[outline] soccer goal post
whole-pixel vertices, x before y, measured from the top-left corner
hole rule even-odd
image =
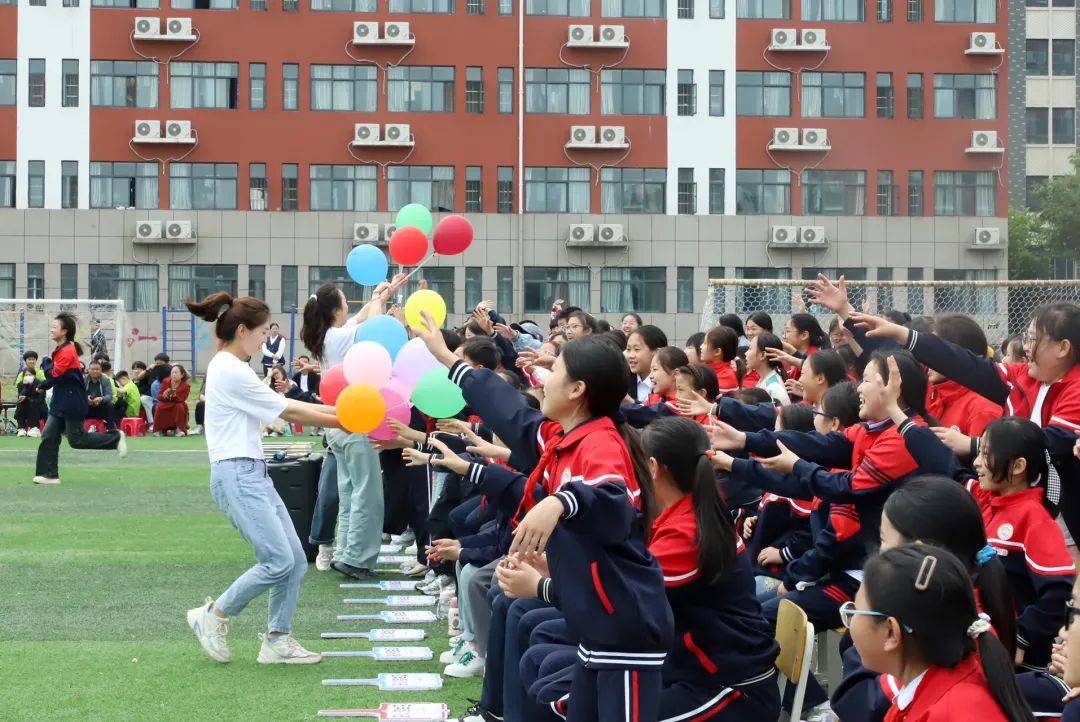
[[[995,346],[1011,335],[1023,333],[1038,308],[1048,303],[1062,301],[1080,304],[1080,280],[892,281],[849,281],[847,283],[850,301],[855,308],[880,315],[890,310],[905,311],[914,317],[953,313],[965,314],[976,319],[985,331],[989,342]],[[803,279],[710,279],[701,318],[701,331],[716,326],[721,315],[732,312],[743,318],[754,312],[766,312],[772,317],[774,330],[779,334],[790,315],[803,310],[824,318],[832,317],[832,313],[821,306],[809,304],[805,289],[810,281]]]
[[[77,319],[77,339],[83,347],[88,361],[91,350],[90,340],[92,320],[97,319],[105,336],[106,349],[114,369],[124,368],[124,357],[127,346],[127,326],[123,300],[53,299],[0,299],[0,376],[7,377],[15,375],[21,366],[24,352],[33,350],[42,358],[49,355],[55,346],[50,333],[51,321],[61,312],[71,313]]]

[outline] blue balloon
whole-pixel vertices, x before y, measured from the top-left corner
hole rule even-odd
[[[386,280],[388,269],[388,261],[383,251],[370,244],[355,246],[349,253],[346,259],[346,265],[349,276],[358,284],[368,286],[374,286]]]
[[[386,349],[393,360],[408,340],[408,334],[404,326],[393,316],[380,315],[370,318],[360,325],[354,336],[354,342],[367,341],[373,341]]]

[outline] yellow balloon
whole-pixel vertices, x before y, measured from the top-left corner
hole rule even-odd
[[[429,289],[423,289],[415,292],[407,299],[404,308],[404,313],[407,324],[412,328],[419,331],[425,330],[422,312],[427,311],[432,317],[436,325],[441,327],[445,320],[447,311],[445,302],[437,292]]]
[[[358,383],[347,386],[339,395],[336,401],[336,411],[337,417],[343,428],[354,433],[368,433],[380,425],[386,416],[386,406],[385,401],[379,391],[369,384]]]

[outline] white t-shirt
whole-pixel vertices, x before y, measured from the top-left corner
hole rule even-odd
[[[780,375],[775,371],[773,371],[766,376],[761,378],[756,386],[767,391],[774,402],[781,405],[790,405],[790,399]]]
[[[351,320],[341,327],[328,328],[324,335],[324,344],[322,361],[322,366],[324,370],[339,364],[343,361],[345,354],[354,343],[354,337],[358,326]]]
[[[272,390],[260,380],[250,366],[229,352],[221,351],[214,356],[208,366],[204,383],[206,399],[205,414],[205,431],[210,463],[231,458],[263,459],[260,423],[271,423],[284,412],[288,404],[288,399]]]

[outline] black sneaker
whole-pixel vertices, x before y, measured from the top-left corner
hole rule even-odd
[[[367,568],[357,567],[338,561],[332,561],[330,565],[332,569],[348,577],[359,580],[366,580],[376,578],[376,573]]]

